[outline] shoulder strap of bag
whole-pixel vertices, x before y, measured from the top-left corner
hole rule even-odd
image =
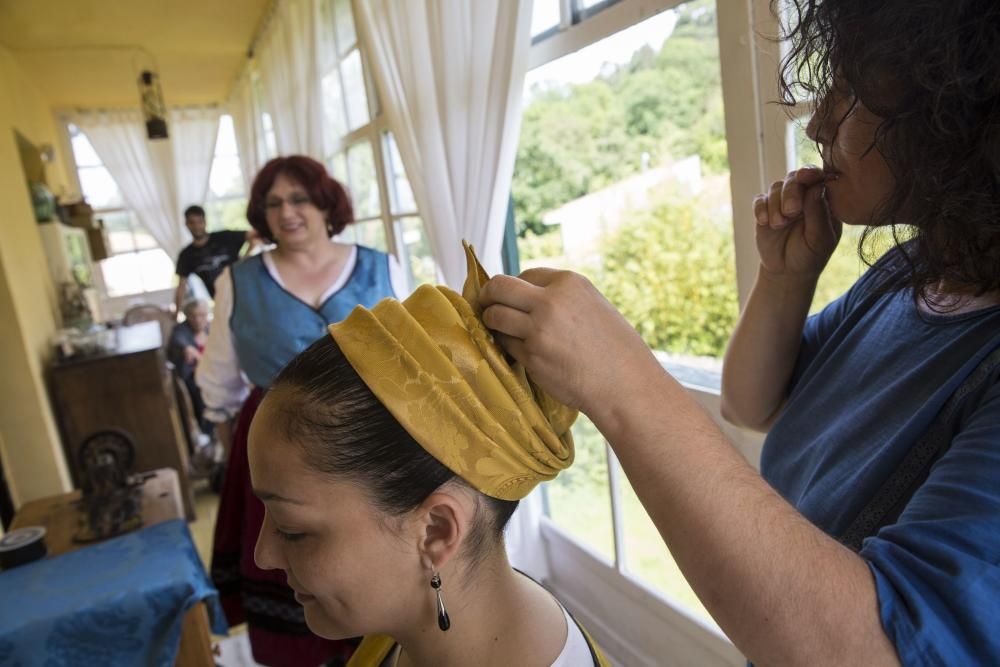
[[[895,521],[916,491],[926,480],[932,467],[950,448],[954,435],[954,416],[968,395],[980,387],[1000,364],[1000,347],[982,360],[949,398],[923,436],[911,449],[897,468],[879,489],[839,538],[840,542],[855,551],[859,551],[864,539],[874,535],[883,527]]]

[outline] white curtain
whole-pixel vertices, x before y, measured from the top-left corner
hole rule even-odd
[[[267,160],[266,156],[262,150],[264,141],[260,135],[257,117],[257,108],[251,75],[248,67],[237,81],[227,105],[227,110],[232,118],[239,156],[241,171],[245,187],[244,191],[249,195],[253,180],[257,173]]]
[[[530,44],[531,0],[366,0],[354,3],[363,40],[389,127],[393,132],[438,264],[449,286],[460,287],[467,271],[460,240],[464,238],[475,246],[487,270],[494,273],[501,270],[500,250],[521,118],[521,97]]]
[[[255,50],[264,103],[273,120],[277,152],[283,155],[296,153],[309,155],[322,161],[321,114],[318,33],[322,26],[318,4],[319,0],[279,0],[274,16],[261,37]]]
[[[218,132],[221,110],[218,106],[174,108],[170,110],[168,128],[176,175],[176,201],[178,210],[182,212],[188,205],[204,203],[208,190],[210,174]]]
[[[184,236],[180,210],[177,204],[177,189],[172,146],[169,140],[147,140],[142,112],[136,110],[84,111],[74,114],[73,121],[85,134],[121,192],[125,205],[135,213],[139,221],[150,233],[159,245],[173,260],[183,246]]]

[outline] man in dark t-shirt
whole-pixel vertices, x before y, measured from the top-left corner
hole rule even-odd
[[[245,242],[252,241],[251,232],[235,231],[220,231],[208,233],[204,209],[195,205],[187,208],[184,213],[186,225],[193,238],[193,242],[181,250],[176,263],[176,271],[179,281],[175,295],[175,313],[180,313],[187,294],[187,279],[192,273],[198,276],[204,284],[210,295],[214,297],[215,281],[225,268],[236,261]]]

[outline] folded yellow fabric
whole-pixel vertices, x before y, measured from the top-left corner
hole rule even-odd
[[[477,294],[488,278],[469,245],[465,244],[469,273],[461,295],[444,286],[421,286],[403,302],[387,298],[369,310],[358,305],[344,321],[329,326],[329,331],[361,378],[404,428],[431,455],[480,492],[499,499],[517,500],[526,496],[539,482],[552,479],[573,462],[574,450],[570,429],[578,412],[559,403],[531,382],[521,364],[509,361],[481,320]]]

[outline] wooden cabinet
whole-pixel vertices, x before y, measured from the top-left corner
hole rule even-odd
[[[96,431],[120,428],[132,437],[136,446],[135,472],[172,467],[179,475],[182,500],[187,518],[194,519],[193,495],[188,475],[188,455],[162,347],[159,324],[154,321],[117,329],[115,349],[107,354],[58,363],[51,370],[51,386],[55,413],[61,429],[66,458],[76,487],[81,483],[77,451],[83,440]]]

